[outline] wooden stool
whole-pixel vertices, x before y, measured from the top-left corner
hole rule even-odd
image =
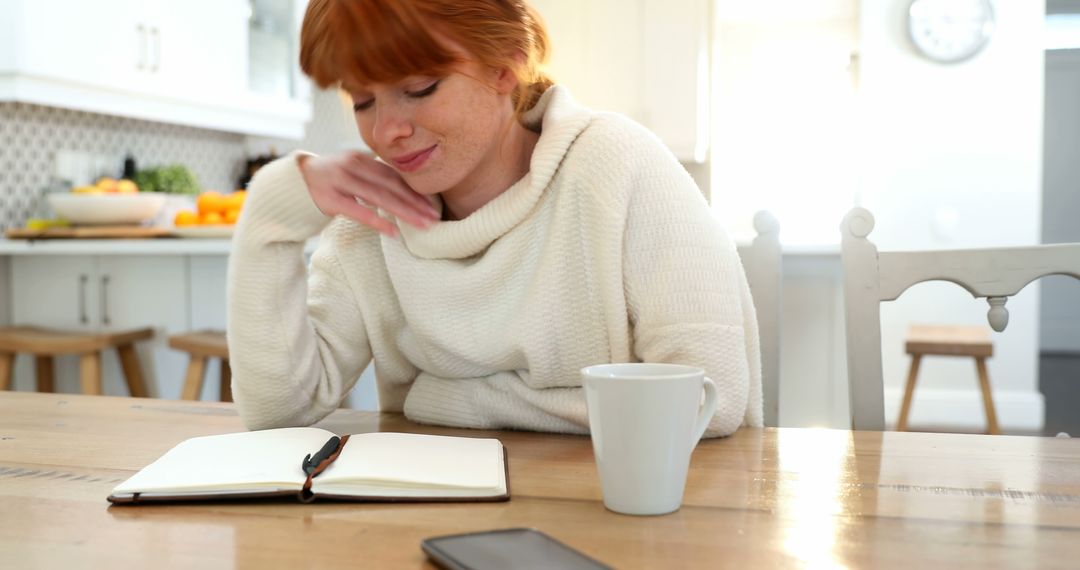
[[[989,434],[1000,434],[993,402],[985,359],[993,355],[993,346],[986,328],[978,326],[942,326],[910,325],[906,342],[906,351],[912,358],[896,431],[905,431],[917,377],[922,357],[928,355],[974,357],[980,385]]]
[[[229,356],[225,333],[217,331],[201,331],[177,335],[169,337],[169,347],[190,353],[190,359],[181,396],[184,400],[198,400],[202,387],[208,358],[221,358],[220,383],[220,400],[226,402],[232,402],[231,387],[231,369],[229,363]]]
[[[54,356],[72,354],[80,356],[80,380],[83,394],[103,394],[101,367],[101,351],[108,348],[116,348],[130,395],[137,397],[147,397],[147,393],[134,343],[153,337],[153,330],[149,328],[114,332],[88,333],[62,331],[30,326],[0,327],[0,390],[10,390],[13,373],[15,357],[18,353],[34,354],[36,361],[37,391],[50,392],[54,391]]]

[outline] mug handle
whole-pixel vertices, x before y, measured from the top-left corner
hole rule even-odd
[[[716,383],[707,377],[703,377],[703,387],[705,391],[705,400],[699,412],[695,429],[695,435],[691,442],[695,445],[701,438],[710,421],[716,413],[716,407],[718,395]]]

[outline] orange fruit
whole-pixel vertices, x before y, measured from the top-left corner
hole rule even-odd
[[[211,211],[205,213],[200,216],[200,223],[204,225],[214,225],[221,224],[225,221],[222,215],[216,211]]]
[[[177,212],[174,218],[174,226],[191,226],[199,224],[199,217],[196,213],[189,210],[184,210]]]
[[[226,210],[241,210],[246,199],[246,191],[240,190],[225,196]]]
[[[222,215],[227,208],[226,203],[226,197],[220,193],[215,191],[208,191],[200,194],[197,199],[197,209],[200,216],[204,216],[209,213],[215,213]]]
[[[235,224],[238,219],[240,214],[240,210],[231,208],[226,211],[224,218],[224,223],[229,224]]]

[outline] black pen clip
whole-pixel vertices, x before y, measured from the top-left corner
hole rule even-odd
[[[332,436],[315,455],[307,454],[304,459],[302,465],[302,470],[308,475],[312,475],[321,463],[331,457],[337,450],[341,439],[337,436]]]

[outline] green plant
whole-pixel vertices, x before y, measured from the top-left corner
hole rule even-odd
[[[137,171],[134,177],[134,182],[138,185],[140,190],[146,192],[157,192],[175,194],[184,194],[195,195],[199,193],[201,189],[197,179],[193,172],[186,166],[177,164],[159,167],[150,168]]]

